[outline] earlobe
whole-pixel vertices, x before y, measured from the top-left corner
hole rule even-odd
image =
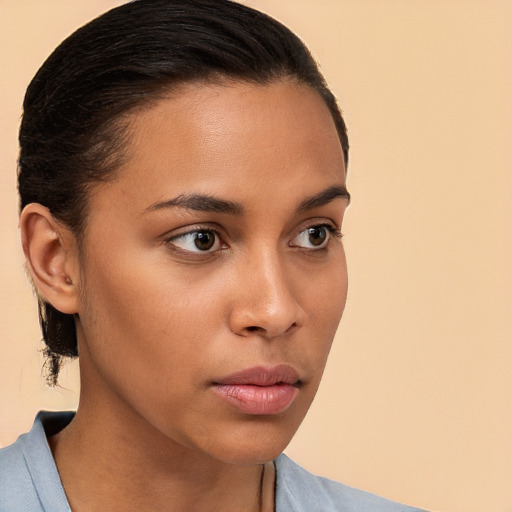
[[[24,208],[21,214],[19,224],[21,233],[22,245],[29,271],[33,281],[39,292],[50,304],[63,313],[73,314],[78,312],[78,265],[75,239],[70,230],[57,221],[46,207],[36,203],[31,203]]]

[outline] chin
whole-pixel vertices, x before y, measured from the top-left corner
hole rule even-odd
[[[244,465],[262,464],[273,460],[279,456],[289,444],[300,423],[292,425],[278,423],[270,419],[266,424],[262,422],[260,417],[259,421],[254,421],[248,426],[233,427],[230,432],[224,432],[216,446],[210,446],[208,451],[217,459],[229,464]]]
[[[252,465],[263,464],[267,462],[272,461],[280,455],[289,443],[291,439],[290,439],[278,447],[256,446],[243,446],[235,447],[230,451],[224,452],[217,457],[221,461],[228,464],[247,466]]]

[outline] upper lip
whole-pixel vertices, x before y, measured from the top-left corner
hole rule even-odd
[[[214,381],[214,384],[221,385],[243,385],[270,386],[278,384],[285,384],[296,385],[300,382],[300,378],[296,370],[285,364],[271,367],[267,366],[258,366],[235,372]]]

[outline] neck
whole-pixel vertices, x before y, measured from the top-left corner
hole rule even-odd
[[[106,408],[103,399],[88,400],[85,392],[75,417],[68,427],[49,440],[71,508],[75,512],[150,510],[168,511],[227,512],[273,510],[274,467],[272,463],[241,466],[223,462],[183,446],[172,440],[150,425],[134,411],[119,411],[119,404],[110,403]]]
[[[110,421],[111,428],[105,428],[105,423],[98,424],[85,415],[79,408],[76,416],[67,428],[49,440],[71,509],[76,512],[148,510],[173,511],[224,512],[273,510],[273,464],[244,466],[223,463],[201,455],[161,445],[159,451],[154,438],[149,443],[138,436],[127,435],[126,431],[115,427],[114,422]]]

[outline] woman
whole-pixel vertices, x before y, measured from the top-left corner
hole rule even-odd
[[[30,274],[38,293],[41,324],[54,383],[63,357],[80,357],[81,393],[77,413],[39,414],[31,432],[0,453],[0,510],[91,511],[145,510],[302,511],[323,510],[394,511],[411,509],[309,474],[281,454],[300,424],[315,395],[346,299],[347,275],[341,236],[342,219],[350,198],[345,185],[348,144],[345,125],[333,97],[306,48],[289,30],[261,13],[227,0],[139,0],[114,9],[77,31],[59,46],[37,73],[27,91],[20,134],[19,181],[22,243]]]

